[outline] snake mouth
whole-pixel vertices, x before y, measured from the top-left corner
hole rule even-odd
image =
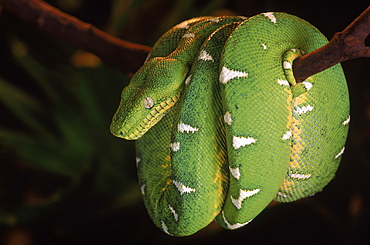
[[[119,132],[119,136],[128,140],[135,140],[141,138],[147,131],[164,117],[176,103],[179,99],[180,95],[179,93],[178,95],[174,96],[163,102],[162,102],[150,109],[150,111],[145,117],[135,128],[131,128],[127,130],[124,129]]]

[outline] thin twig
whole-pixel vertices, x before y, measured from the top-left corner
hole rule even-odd
[[[112,36],[87,23],[81,21],[76,18],[64,13],[44,2],[39,0],[0,0],[0,3],[5,10],[12,13],[22,20],[44,32],[50,34],[71,44],[79,48],[83,49],[96,55],[105,63],[120,70],[122,72],[126,74],[132,73],[137,71],[143,63],[151,48],[143,45],[140,45],[125,41]]]
[[[336,33],[328,44],[310,53],[295,60],[293,64],[293,70],[297,82],[302,82],[307,78],[332,66],[338,63],[348,60],[361,57],[370,57],[370,47],[365,46],[365,40],[370,32],[370,7],[369,7],[360,15],[346,28],[341,32]]]

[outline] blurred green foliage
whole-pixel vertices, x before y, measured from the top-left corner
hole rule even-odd
[[[306,199],[292,204],[276,205],[268,209],[247,227],[233,232],[222,230],[214,224],[190,238],[172,238],[162,233],[151,223],[142,203],[136,175],[134,142],[122,140],[112,136],[109,131],[110,120],[118,105],[122,88],[128,84],[128,77],[101,63],[94,55],[84,52],[37,31],[8,13],[0,10],[0,211],[0,235],[6,235],[8,242],[14,238],[13,234],[25,234],[35,244],[156,244],[160,241],[181,244],[195,243],[204,244],[220,244],[244,241],[256,244],[303,244],[313,242],[320,244],[330,243],[359,244],[363,241],[368,241],[369,193],[369,121],[369,85],[357,81],[367,81],[370,76],[369,62],[357,61],[343,65],[350,87],[352,103],[352,122],[349,141],[342,165],[335,180],[322,193],[311,199]],[[282,11],[291,13],[306,19],[318,27],[329,37],[346,26],[369,4],[363,0],[349,6],[340,5],[333,1],[321,2],[317,0],[301,3],[288,1],[210,0],[89,0],[48,0],[52,5],[123,39],[151,46],[164,31],[183,20],[202,15],[224,15],[237,14],[248,16],[267,11]]]
[[[63,184],[61,189],[58,185],[46,194],[40,194],[41,204],[63,201],[68,195],[76,190],[86,178],[90,178],[90,187],[85,194],[98,199],[103,198],[116,199],[128,192],[136,191],[133,184],[135,177],[131,176],[130,165],[126,159],[132,159],[132,143],[116,139],[110,135],[109,130],[110,119],[118,102],[119,96],[111,96],[118,93],[129,80],[114,70],[100,64],[95,67],[74,67],[70,64],[54,66],[54,64],[42,63],[33,58],[28,51],[28,43],[12,39],[10,46],[13,51],[15,61],[29,78],[25,82],[32,86],[32,92],[28,91],[20,86],[15,86],[6,79],[0,79],[0,100],[6,109],[13,114],[8,126],[0,128],[0,141],[3,148],[2,154],[13,154],[12,163],[24,167],[29,171],[59,179]],[[24,220],[33,221],[26,217],[16,215],[15,221],[20,222]],[[54,52],[49,52],[49,57],[62,52],[55,47]],[[88,63],[88,59],[95,59],[88,56],[81,61]],[[15,205],[10,208],[16,213],[17,209]],[[0,162],[9,166],[9,162]],[[34,204],[35,208],[39,208],[39,204]],[[7,204],[4,200],[3,205]]]

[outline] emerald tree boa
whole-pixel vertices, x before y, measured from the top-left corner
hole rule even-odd
[[[301,83],[296,83],[292,69],[294,59],[319,48],[327,43],[327,39],[313,26],[298,17],[283,13],[268,12],[250,18],[240,17],[201,17],[182,22],[165,33],[155,44],[145,63],[122,92],[121,102],[111,124],[111,131],[115,136],[130,140],[136,140],[138,173],[144,202],[155,225],[170,235],[185,236],[193,234],[215,220],[225,229],[237,229],[249,223],[273,200],[280,202],[289,202],[312,195],[322,190],[334,176],[344,151],[350,118],[348,89],[342,69],[339,64],[310,77]]]

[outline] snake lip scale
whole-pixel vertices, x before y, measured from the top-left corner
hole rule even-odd
[[[121,124],[112,125],[111,130],[113,135],[130,140],[134,140],[138,139],[143,135],[162,118],[179,99],[179,95],[168,99],[167,100],[156,105],[154,101],[152,103],[154,104],[150,108],[146,108],[147,106],[143,105],[149,112],[145,117],[139,124],[135,126],[130,128],[124,127],[127,124],[123,124],[123,127],[119,127],[117,126]]]
[[[301,83],[295,81],[292,66],[294,60],[325,45],[328,41],[318,30],[306,21],[287,13],[267,12],[248,18],[240,16],[202,17],[187,20],[168,30],[155,44],[142,68],[135,74],[127,87],[122,91],[120,104],[112,120],[111,131],[114,136],[136,141],[137,165],[140,188],[147,211],[156,226],[164,232],[173,236],[189,236],[204,228],[214,220],[225,229],[235,230],[248,224],[273,201],[285,203],[312,196],[323,189],[334,177],[345,150],[345,144],[350,121],[349,108],[349,95],[345,77],[340,63],[310,77]]]

